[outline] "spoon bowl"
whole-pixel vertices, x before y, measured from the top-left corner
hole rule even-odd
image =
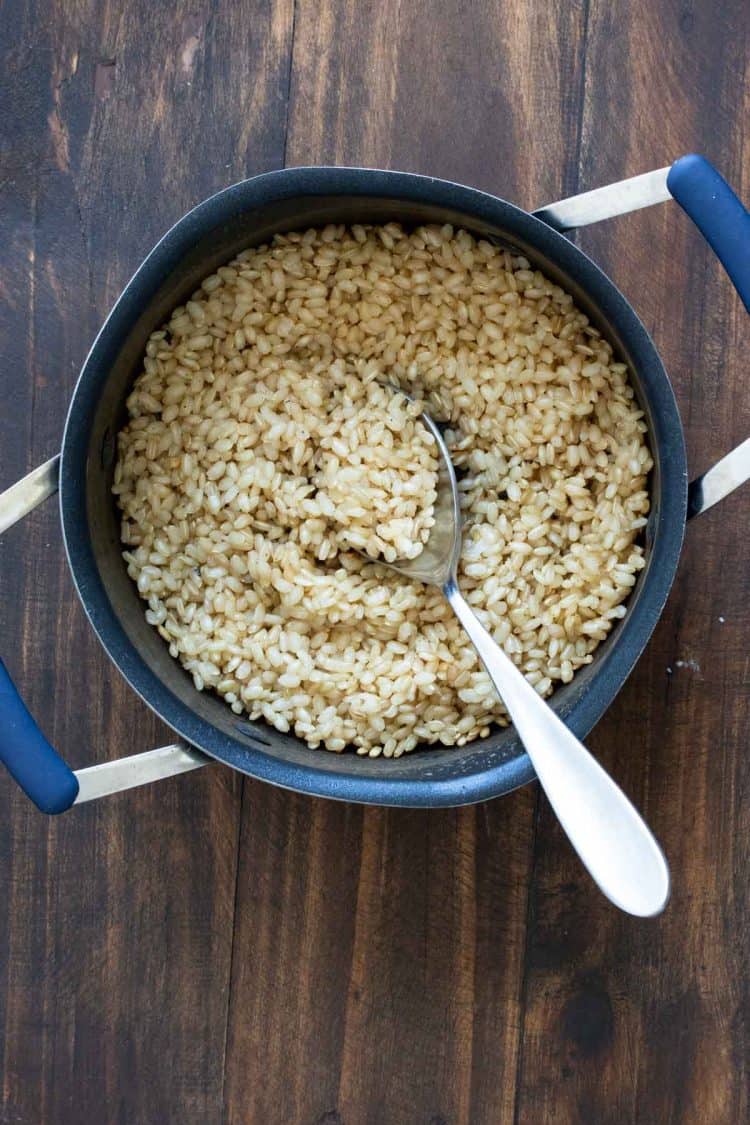
[[[422,551],[415,558],[400,560],[386,564],[409,578],[442,588],[451,578],[455,579],[462,546],[462,527],[460,503],[456,474],[448,448],[438,425],[428,414],[422,413],[419,419],[434,437],[438,453],[438,473],[437,494],[433,511],[434,522]],[[388,387],[412,402],[412,397],[398,388]]]

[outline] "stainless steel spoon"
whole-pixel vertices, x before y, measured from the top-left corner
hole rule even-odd
[[[528,753],[552,807],[578,855],[604,894],[622,910],[638,916],[651,916],[663,911],[670,893],[669,869],[662,851],[643,819],[611,778],[533,688],[480,622],[458,589],[457,567],[461,551],[461,518],[457,482],[450,454],[437,424],[425,413],[420,418],[434,436],[439,452],[439,478],[432,530],[422,552],[414,559],[386,564],[405,576],[440,587],[476,649]]]

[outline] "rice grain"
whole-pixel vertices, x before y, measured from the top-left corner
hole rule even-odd
[[[421,551],[432,522],[436,462],[430,434],[416,417],[423,407],[443,423],[459,479],[465,536],[459,578],[466,597],[490,632],[543,696],[575,676],[619,618],[645,559],[638,538],[649,511],[647,429],[623,365],[567,294],[516,254],[446,225],[406,231],[393,222],[383,227],[337,226],[277,236],[270,245],[249,249],[211,276],[148,342],[142,368],[128,400],[129,421],[120,434],[113,492],[121,508],[126,567],[146,603],[145,614],[200,689],[215,689],[233,709],[337,753],[352,745],[360,755],[397,757],[421,743],[463,745],[508,720],[472,647],[439,591],[409,581],[355,551],[390,560]],[[396,383],[417,400],[413,404],[380,384]]]

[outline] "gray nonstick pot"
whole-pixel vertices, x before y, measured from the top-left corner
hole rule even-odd
[[[278,232],[338,222],[450,223],[514,248],[570,293],[627,364],[647,420],[654,467],[651,480],[652,508],[645,536],[646,560],[624,616],[587,666],[552,696],[551,705],[581,738],[603,714],[631,672],[660,615],[676,571],[687,517],[702,511],[750,477],[750,440],[689,486],[682,427],[669,381],[654,344],[628,301],[594,263],[561,232],[672,198],[692,217],[716,251],[750,312],[750,216],[719,174],[700,156],[687,156],[671,166],[531,212],[471,188],[418,175],[366,169],[304,168],[281,170],[230,186],[189,211],[156,245],[123,292],[98,335],[83,366],[68,413],[61,453],[0,495],[0,533],[59,488],[62,530],[70,568],[84,609],[106,652],[133,688],[176,733],[175,745],[73,772],[44,739],[0,662],[0,759],[40,810],[56,814],[80,802],[220,760],[244,773],[299,792],[364,803],[428,807],[470,803],[498,796],[533,778],[533,769],[512,729],[499,730],[459,749],[420,749],[395,761],[312,751],[296,738],[236,716],[217,695],[199,692],[144,617],[143,605],[122,561],[118,518],[111,492],[116,435],[125,418],[125,399],[138,370],[147,338],[213,269],[244,248],[265,242]]]

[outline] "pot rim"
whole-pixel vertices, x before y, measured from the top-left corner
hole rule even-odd
[[[374,169],[325,166],[281,169],[238,182],[207,198],[180,218],[156,244],[126,286],[92,344],[72,396],[62,443],[59,501],[64,544],[73,580],[88,618],[107,654],[134,690],[151,709],[191,745],[249,775],[301,793],[368,804],[415,807],[437,807],[474,803],[506,793],[535,777],[529,758],[515,740],[504,759],[467,771],[463,756],[455,753],[455,770],[450,769],[451,750],[425,751],[379,762],[379,773],[369,777],[356,769],[365,759],[353,755],[332,755],[306,750],[311,762],[290,762],[256,745],[244,745],[195,713],[159,680],[125,633],[110,604],[91,548],[86,499],[86,467],[90,422],[114,354],[161,283],[199,238],[236,216],[279,200],[310,196],[365,196],[447,207],[503,229],[551,259],[573,278],[626,345],[656,423],[649,436],[658,449],[660,481],[659,506],[649,563],[641,587],[610,651],[583,692],[557,709],[576,735],[583,738],[606,710],[632,670],[660,616],[675,575],[685,527],[687,496],[687,468],[682,425],[672,389],[655,346],[629,302],[597,265],[575,245],[536,216],[500,198],[463,185],[413,173]],[[424,776],[427,756],[441,755],[440,777]],[[492,737],[472,744],[479,754],[492,758]],[[327,757],[349,762],[352,768],[331,770]]]

